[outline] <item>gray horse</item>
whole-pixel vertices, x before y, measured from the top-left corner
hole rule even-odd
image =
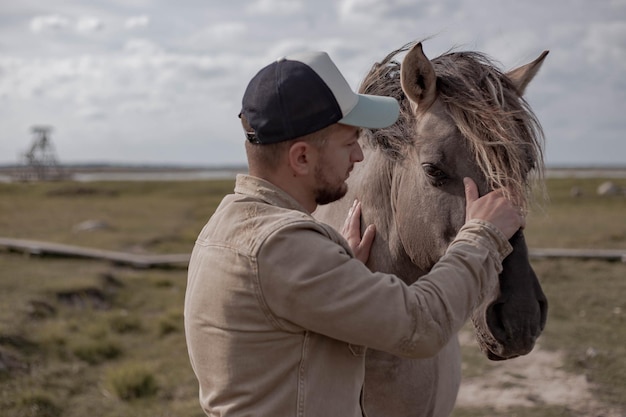
[[[362,203],[362,225],[376,224],[377,233],[368,265],[371,270],[395,273],[409,284],[428,271],[441,256],[464,222],[465,216],[463,177],[474,178],[482,195],[492,189],[506,188],[517,205],[527,208],[534,178],[540,178],[543,167],[543,134],[540,124],[522,96],[527,85],[539,70],[547,51],[534,61],[505,74],[496,68],[484,54],[473,52],[450,52],[430,61],[423,52],[421,43],[412,43],[392,52],[380,63],[375,64],[359,89],[362,93],[394,96],[401,102],[401,116],[397,123],[386,129],[361,131],[365,160],[356,166],[349,180],[349,194],[340,201],[317,209],[315,216],[336,227],[340,227],[353,199],[357,196]],[[365,411],[369,417],[448,416],[453,409],[461,379],[461,358],[458,338],[454,337],[435,357],[422,359],[408,359],[373,350],[367,352],[364,394]],[[491,360],[505,360],[529,353],[546,324],[547,301],[529,261],[523,233],[519,231],[511,240],[514,250],[504,261],[498,292],[487,302],[477,308],[472,319],[481,348]],[[393,59],[406,52],[402,65]]]

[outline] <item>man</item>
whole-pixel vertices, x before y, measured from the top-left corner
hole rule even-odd
[[[246,147],[250,174],[237,176],[234,194],[226,196],[198,237],[191,257],[185,305],[185,327],[191,363],[200,385],[200,403],[209,416],[362,416],[361,397],[366,346],[404,356],[423,357],[435,354],[457,332],[483,297],[496,286],[502,259],[512,250],[507,241],[525,223],[519,212],[498,192],[479,197],[474,182],[466,179],[467,221],[446,253],[430,273],[409,287],[393,275],[370,272],[365,266],[375,231],[371,225],[360,238],[360,205],[355,202],[344,227],[347,241],[340,233],[310,216],[317,206],[340,199],[348,190],[345,182],[354,164],[364,159],[358,140],[359,128],[381,128],[393,124],[398,116],[398,104],[393,98],[355,95],[326,53],[308,53],[281,59],[262,69],[250,82],[243,97],[241,117],[247,137]]]

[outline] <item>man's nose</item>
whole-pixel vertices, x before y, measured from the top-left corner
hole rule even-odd
[[[364,158],[364,156],[360,143],[357,142],[356,145],[355,149],[353,153],[353,161],[356,162],[361,162]]]

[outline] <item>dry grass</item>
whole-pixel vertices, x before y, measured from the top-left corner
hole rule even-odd
[[[0,407],[3,416],[203,416],[197,401],[197,384],[188,362],[182,327],[182,308],[186,279],[185,269],[155,270],[134,270],[97,261],[46,257],[30,257],[0,250]],[[44,240],[118,250],[157,253],[188,253],[196,236],[224,194],[232,190],[233,181],[192,182],[0,184],[0,235],[11,237]],[[546,348],[565,352],[567,371],[585,375],[598,385],[594,395],[606,403],[622,406],[626,393],[626,300],[626,265],[617,263],[549,260],[534,263],[550,301],[550,318],[540,344]],[[601,198],[595,195],[595,188],[602,180],[549,180],[550,203],[543,214],[535,214],[529,219],[527,239],[532,247],[575,247],[626,248],[626,201],[623,197]],[[531,416],[571,416],[562,408],[539,404],[532,408],[515,409],[506,415]],[[468,375],[480,375],[490,365],[470,348],[465,352]],[[97,220],[109,226],[88,231],[76,231],[74,226],[88,220]],[[457,410],[455,416],[491,415],[488,409]],[[569,197],[569,189],[576,184],[587,191],[577,199]]]

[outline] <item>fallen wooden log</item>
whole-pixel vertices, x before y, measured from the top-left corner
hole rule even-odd
[[[69,257],[87,258],[104,260],[119,264],[128,265],[139,268],[164,267],[180,266],[187,267],[191,255],[187,254],[137,254],[93,248],[89,248],[57,243],[31,240],[6,238],[0,237],[0,246],[12,251],[16,251],[33,255],[49,255]]]
[[[97,259],[110,261],[119,264],[128,265],[139,268],[166,267],[187,267],[191,254],[137,254],[93,248],[89,248],[71,245],[31,240],[7,238],[0,237],[0,246],[10,250],[35,255],[49,255]],[[620,261],[626,263],[626,249],[569,249],[548,248],[544,249],[529,249],[530,258],[563,258],[596,259],[611,261]]]
[[[544,249],[529,249],[529,256],[532,258],[566,258],[589,259],[600,259],[610,261],[617,261],[626,262],[626,249],[569,249],[548,248]]]

